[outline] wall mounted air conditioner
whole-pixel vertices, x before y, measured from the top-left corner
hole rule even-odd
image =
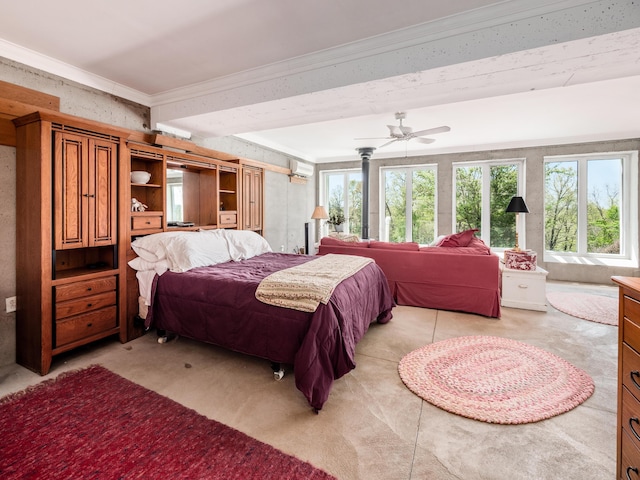
[[[313,165],[297,161],[298,160],[291,160],[290,167],[292,176],[303,177],[309,177],[313,175],[314,169]]]

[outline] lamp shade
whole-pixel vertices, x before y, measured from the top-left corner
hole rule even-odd
[[[329,217],[327,212],[324,206],[316,206],[312,214],[311,218],[316,220],[323,219],[328,219]]]
[[[513,196],[505,212],[516,213],[530,213],[523,198],[519,196]]]

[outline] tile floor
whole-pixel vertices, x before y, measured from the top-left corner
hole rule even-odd
[[[98,363],[131,380],[313,464],[344,480],[552,479],[573,478],[600,480],[615,477],[616,437],[617,328],[570,317],[550,307],[546,313],[504,307],[501,320],[474,315],[409,307],[396,307],[393,320],[388,325],[373,325],[357,348],[357,369],[335,382],[330,398],[319,415],[314,415],[303,397],[296,389],[290,371],[279,383],[273,379],[268,362],[181,338],[160,346],[153,332],[124,345],[110,339],[57,357],[47,378],[39,376],[15,364],[0,368],[0,397],[70,369]],[[538,423],[522,425],[494,425],[460,417],[434,407],[406,389],[397,374],[397,363],[404,354],[425,344],[460,335],[496,335],[523,341],[551,351],[587,371],[595,381],[595,395],[572,411]],[[616,287],[557,283],[548,283],[548,289],[581,290],[617,297]]]

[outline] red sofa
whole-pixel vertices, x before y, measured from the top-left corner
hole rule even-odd
[[[479,239],[472,235],[469,242],[462,242],[466,246],[451,246],[452,242],[445,242],[443,246],[421,247],[414,242],[396,243],[371,241],[367,242],[347,242],[328,237],[322,238],[319,247],[319,255],[332,253],[364,256],[374,259],[386,275],[390,287],[397,304],[480,314],[489,317],[500,318],[501,275],[498,256],[491,253],[490,249]],[[454,238],[453,245],[457,242],[453,235],[445,238]]]

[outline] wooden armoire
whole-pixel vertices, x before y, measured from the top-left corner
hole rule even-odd
[[[111,126],[54,112],[36,112],[13,120],[16,127],[16,217],[16,284],[18,307],[16,321],[17,363],[43,375],[49,371],[53,356],[104,337],[119,334],[121,341],[126,341],[126,324],[124,304],[124,279],[125,257],[122,252],[126,231],[122,221],[127,215],[129,206],[123,204],[119,185],[128,185],[128,168],[123,168],[124,143],[129,133]]]

